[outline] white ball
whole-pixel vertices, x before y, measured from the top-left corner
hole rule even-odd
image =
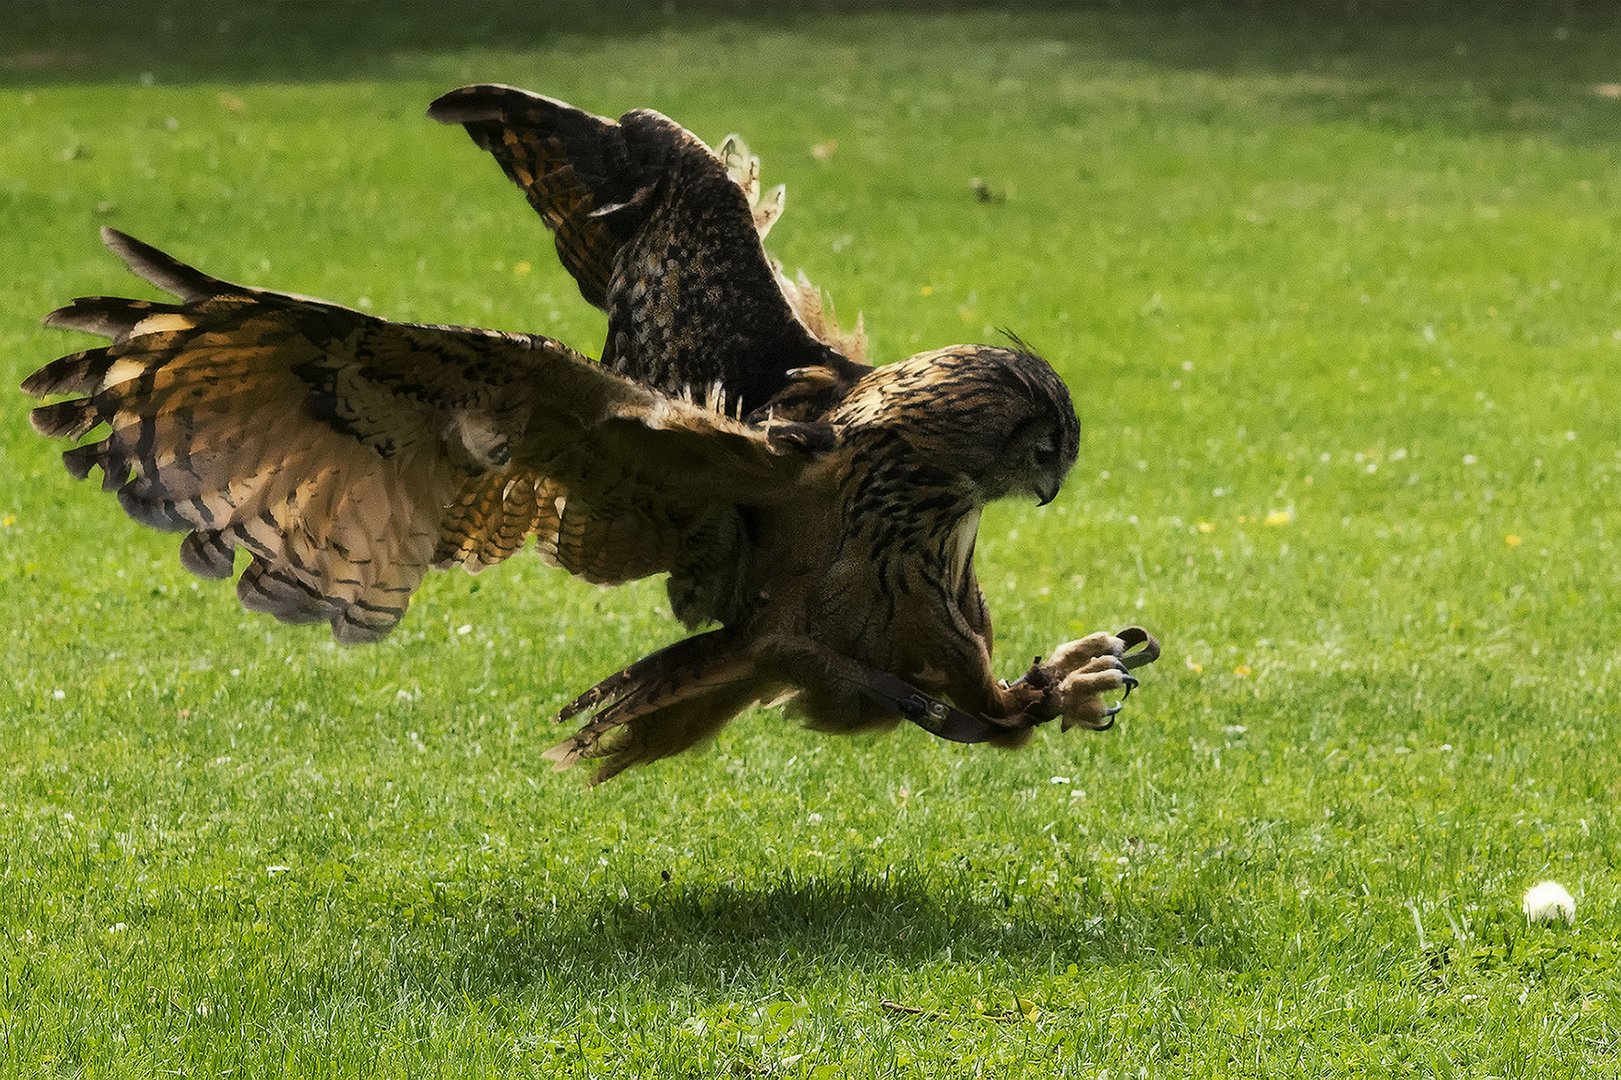
[[[1550,922],[1561,920],[1568,924],[1575,921],[1575,901],[1569,892],[1557,882],[1543,881],[1534,885],[1526,892],[1522,901],[1522,909],[1529,922]]]

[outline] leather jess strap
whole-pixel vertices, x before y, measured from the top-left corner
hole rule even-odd
[[[835,674],[850,684],[866,699],[896,713],[934,735],[952,742],[965,743],[985,742],[1013,731],[1047,722],[1057,715],[1056,711],[1046,715],[1027,713],[1016,721],[999,723],[986,717],[967,712],[941,699],[925,693],[903,679],[846,657],[839,657],[834,664]],[[1126,653],[1120,657],[1127,670],[1153,662],[1161,654],[1158,642],[1142,628],[1133,626],[1116,634],[1126,645]],[[1038,657],[1026,674],[1013,685],[1033,685],[1044,689],[1048,678]]]
[[[848,661],[849,670],[838,673],[869,700],[898,714],[934,735],[954,742],[965,743],[983,742],[1012,729],[965,711],[943,700],[924,693],[905,680],[854,661]]]

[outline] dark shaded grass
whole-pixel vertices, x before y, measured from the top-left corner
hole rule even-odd
[[[417,3],[387,5],[362,2],[199,3],[152,0],[109,7],[84,0],[55,0],[20,8],[8,22],[7,45],[0,52],[0,83],[24,87],[77,82],[290,82],[396,77],[409,68],[405,56],[570,47],[570,42],[652,38],[669,33],[707,32],[725,44],[778,33],[812,34],[824,44],[865,41],[876,21],[902,13],[923,28],[951,29],[966,15],[992,49],[1063,45],[1080,65],[1092,59],[1153,65],[1171,71],[1221,76],[1308,76],[1296,90],[1297,107],[1319,119],[1347,119],[1400,128],[1480,134],[1525,133],[1580,141],[1612,139],[1621,105],[1591,94],[1594,86],[1621,81],[1613,50],[1621,19],[1614,4],[1464,2],[1247,4],[1164,2],[1117,4],[922,2],[783,4],[737,0],[651,4],[494,0],[468,8]]]

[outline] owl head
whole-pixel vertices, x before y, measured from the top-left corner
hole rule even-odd
[[[1066,384],[1046,361],[1016,341],[1014,346],[960,345],[925,353],[875,370],[857,385],[832,419],[834,424],[857,423],[864,429],[881,428],[888,437],[902,440],[925,463],[969,487],[980,504],[1011,496],[1028,495],[1043,505],[1052,500],[1078,455],[1079,425]]]

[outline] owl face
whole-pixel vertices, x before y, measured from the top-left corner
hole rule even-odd
[[[995,456],[977,480],[987,502],[1002,497],[1026,495],[1043,505],[1051,502],[1078,456],[1079,424],[1066,385],[1046,361],[1026,350],[982,347],[975,354],[976,377],[1001,391],[1002,407],[993,411],[994,421],[981,429],[989,445],[1000,447]]]
[[[1048,363],[1027,350],[983,345],[962,345],[923,354],[877,369],[861,381],[832,420],[885,429],[904,440],[927,465],[950,473],[971,490],[975,501],[984,504],[1004,497],[1029,496],[1044,505],[1055,497],[1078,452],[1079,426],[1067,387]]]
[[[1005,440],[999,468],[993,470],[982,484],[988,500],[1022,494],[1035,498],[1039,505],[1045,505],[1055,498],[1064,479],[1076,458],[1076,435],[1067,430],[1062,418],[1037,412],[1025,418]],[[1071,411],[1068,426],[1079,432]]]

